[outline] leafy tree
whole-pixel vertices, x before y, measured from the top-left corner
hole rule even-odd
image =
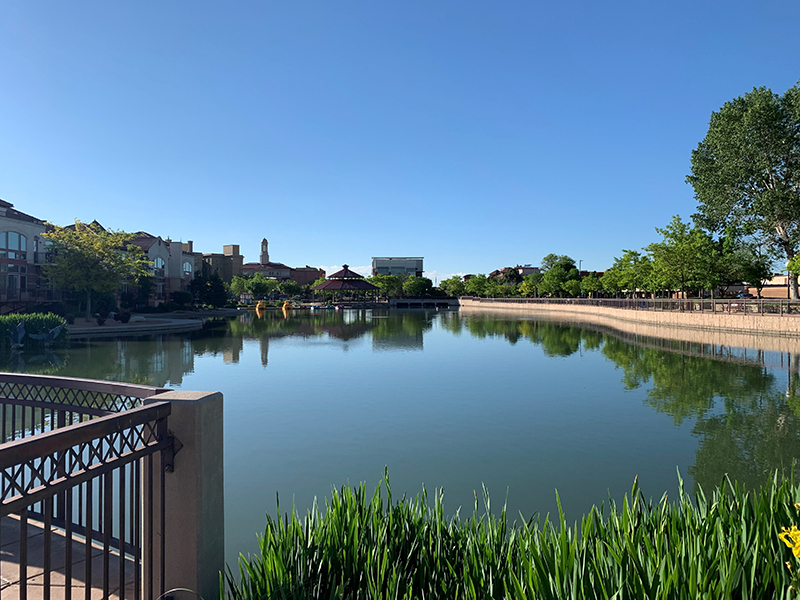
[[[772,268],[773,256],[768,250],[766,244],[756,235],[748,235],[748,228],[730,225],[717,243],[719,252],[716,258],[716,266],[719,271],[723,286],[742,283],[746,283],[757,288],[759,297],[764,284],[772,275]]]
[[[473,296],[482,297],[486,296],[486,290],[488,282],[486,275],[480,274],[470,277],[465,283],[465,291],[468,295]]]
[[[525,297],[537,297],[539,294],[539,287],[543,277],[542,273],[533,273],[523,277],[523,281],[518,287],[519,294]]]
[[[575,262],[571,257],[564,255],[557,255],[551,253],[542,258],[541,268],[542,272],[546,272],[559,265],[567,271],[575,267]]]
[[[543,274],[542,280],[539,286],[539,292],[544,295],[561,296],[564,290],[562,285],[567,281],[568,275],[567,271],[561,266],[556,265],[552,267]]]
[[[172,301],[181,306],[191,303],[193,297],[191,293],[187,291],[175,290],[177,291],[173,291],[171,295]]]
[[[508,285],[516,286],[521,283],[523,278],[515,268],[508,268],[502,275],[503,282]]]
[[[575,297],[579,296],[581,292],[581,282],[576,279],[569,279],[562,284],[562,288],[568,296]]]
[[[410,276],[403,284],[403,290],[406,295],[411,296],[422,296],[429,293],[433,286],[432,281],[426,277],[422,277]]]
[[[487,297],[497,298],[498,297],[506,297],[511,289],[515,290],[515,287],[506,285],[502,283],[497,279],[488,277],[486,283],[484,294]]]
[[[709,258],[715,251],[713,242],[710,237],[698,227],[691,227],[676,215],[664,229],[655,228],[663,237],[661,242],[651,244],[646,248],[652,258],[652,268],[653,286],[659,289],[685,291],[703,288],[714,289],[719,283],[718,273],[714,273],[709,264]]]
[[[193,296],[195,301],[201,304],[207,304],[208,277],[202,273],[197,273],[190,283],[189,290]]]
[[[612,294],[616,296],[623,288],[620,282],[620,270],[612,266],[604,272],[603,276],[600,280],[604,292],[608,294]]]
[[[623,257],[616,257],[612,266],[613,271],[611,279],[607,283],[616,287],[616,291],[627,290],[633,297],[637,290],[645,288],[649,279],[652,268],[652,264],[649,258],[634,250],[623,250]]]
[[[249,281],[248,291],[257,297],[269,295],[277,290],[279,284],[277,280],[265,277],[262,273],[256,273]]]
[[[146,259],[142,250],[137,246],[128,244],[133,235],[120,231],[106,230],[96,223],[86,224],[76,219],[74,228],[67,228],[51,225],[52,229],[42,234],[52,246],[53,262],[43,266],[43,273],[54,287],[72,290],[86,295],[86,320],[91,319],[92,292],[109,293],[125,281],[131,281],[137,277],[146,276],[149,263]]]
[[[300,285],[294,281],[289,280],[278,283],[277,290],[282,294],[289,296],[294,296],[300,294],[302,290]]]
[[[208,277],[207,292],[207,303],[215,307],[223,306],[227,303],[230,296],[229,289],[216,271]]]
[[[595,297],[597,293],[603,289],[600,279],[595,271],[582,278],[580,284],[581,291],[589,297]]]
[[[143,273],[136,278],[135,283],[136,288],[135,305],[140,306],[146,306],[153,291],[154,287],[153,277],[148,273]]]
[[[444,280],[439,283],[439,288],[447,293],[448,295],[456,297],[463,296],[466,291],[466,287],[462,278],[456,275]]]
[[[208,276],[201,274],[197,275],[191,281],[189,290],[197,302],[203,304],[208,304],[216,307],[223,306],[227,303],[230,296],[230,287],[224,282],[216,271]]]
[[[699,205],[695,221],[712,231],[720,231],[730,224],[746,224],[765,235],[773,248],[779,251],[791,265],[800,244],[800,82],[781,96],[764,87],[758,88],[725,104],[718,112],[712,113],[707,134],[692,155],[691,173],[686,180],[693,186]],[[790,269],[790,294],[792,299],[798,299],[797,272]]]
[[[249,277],[234,276],[231,282],[230,286],[230,290],[233,295],[238,298],[242,294],[250,291],[250,284]]]
[[[401,296],[403,292],[403,281],[398,276],[392,275],[382,275],[378,274],[366,279],[374,285],[379,288],[381,295],[387,298]]]

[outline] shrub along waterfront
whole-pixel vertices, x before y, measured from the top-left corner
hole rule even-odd
[[[371,497],[363,486],[334,491],[324,513],[315,505],[302,521],[294,512],[276,520],[268,517],[265,534],[259,537],[260,554],[240,558],[238,578],[230,569],[221,581],[221,592],[233,600],[253,600],[267,598],[439,598],[443,599],[514,598],[564,599],[627,598],[657,599],[788,598],[797,560],[777,535],[800,521],[800,487],[793,478],[781,479],[776,475],[768,485],[754,493],[726,480],[707,497],[700,488],[693,497],[686,493],[681,480],[678,499],[670,502],[665,494],[658,503],[644,498],[636,482],[620,506],[609,500],[608,506],[595,507],[578,523],[569,527],[559,507],[558,519],[510,524],[504,508],[497,517],[491,513],[488,495],[484,491],[485,513],[479,517],[476,510],[470,519],[446,518],[440,491],[430,507],[425,492],[413,499],[393,500],[387,477]]]
[[[31,334],[46,334],[52,330],[66,322],[64,318],[51,313],[33,313],[31,314],[12,314],[0,316],[0,346],[7,347],[12,344],[12,332],[16,330],[21,321],[24,325],[26,336],[22,340],[22,344],[33,346],[39,344],[44,344],[46,340],[39,340],[30,337]],[[62,329],[54,340],[47,340],[49,342],[66,340],[66,330]]]

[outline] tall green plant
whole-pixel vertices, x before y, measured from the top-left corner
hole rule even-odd
[[[681,480],[677,499],[670,502],[666,494],[657,502],[645,498],[636,483],[620,505],[609,499],[608,507],[595,507],[575,525],[568,525],[560,506],[557,518],[509,524],[505,508],[494,516],[484,489],[484,511],[479,517],[477,502],[471,518],[445,517],[442,491],[436,493],[430,505],[425,490],[415,498],[393,499],[388,475],[371,496],[363,485],[334,491],[323,512],[316,504],[301,520],[294,510],[279,519],[268,518],[264,535],[259,537],[259,552],[251,557],[240,556],[238,575],[229,568],[221,581],[221,592],[231,600],[250,600],[274,598],[401,598],[460,599],[515,598],[544,600],[613,598],[662,599],[790,598],[791,574],[784,564],[786,549],[777,535],[798,521],[799,486],[791,479],[779,480],[777,474],[763,490],[752,492],[727,479],[708,496],[701,489],[691,498],[685,491]]]

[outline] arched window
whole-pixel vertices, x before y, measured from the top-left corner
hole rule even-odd
[[[165,262],[162,258],[158,257],[154,260],[154,269],[159,270],[163,270],[165,266]]]
[[[184,276],[192,276],[194,271],[194,269],[192,263],[186,260],[183,264],[183,272]]]
[[[8,258],[14,260],[27,260],[27,236],[10,230],[9,232],[0,232],[0,255],[4,255]]]

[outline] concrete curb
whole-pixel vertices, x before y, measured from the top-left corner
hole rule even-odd
[[[78,327],[72,326],[67,328],[67,332],[70,339],[78,339],[108,337],[116,337],[134,335],[144,335],[164,333],[176,333],[193,331],[202,329],[203,321],[199,319],[158,319],[158,323],[149,323],[145,321],[140,323],[121,325],[113,325],[97,327]]]

